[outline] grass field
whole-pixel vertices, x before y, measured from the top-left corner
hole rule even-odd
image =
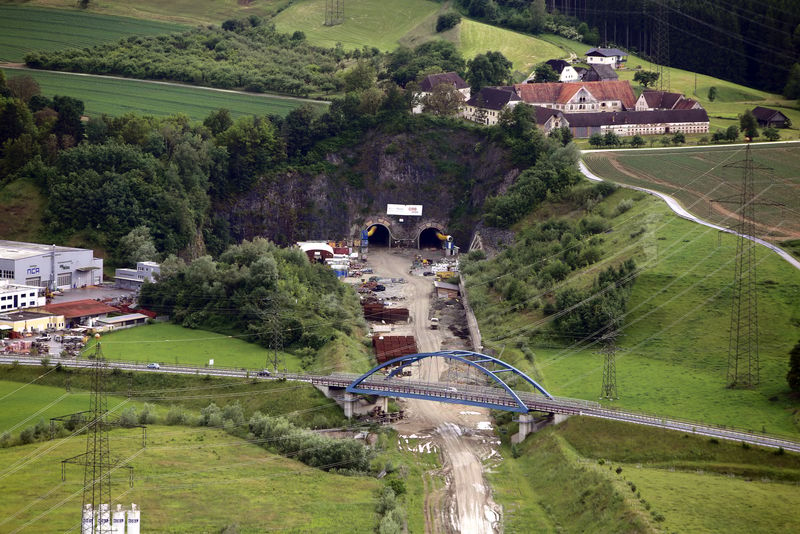
[[[267,360],[272,360],[273,352],[259,345],[236,338],[201,330],[188,329],[171,323],[157,323],[155,324],[104,334],[101,339],[103,353],[107,359],[140,362],[155,362],[163,364],[176,364],[198,366],[206,366],[212,358],[215,366],[254,369],[264,368]],[[290,371],[300,371],[299,360],[292,354],[281,352]],[[93,350],[94,340],[91,340],[84,353],[89,355]]]
[[[629,532],[792,532],[800,529],[800,519],[794,511],[799,506],[800,456],[793,454],[776,455],[773,450],[745,449],[734,443],[710,441],[706,438],[587,418],[573,418],[564,423],[531,436],[518,448],[519,458],[512,457],[509,446],[503,446],[504,460],[490,477],[497,501],[504,506],[506,531],[576,532],[580,531]],[[732,514],[731,503],[736,503],[736,512]],[[516,430],[511,423],[507,435]]]
[[[304,104],[310,103],[318,110],[325,109],[327,104],[268,95],[250,94],[187,86],[167,85],[137,80],[26,70],[5,69],[6,78],[30,74],[39,84],[43,94],[71,96],[83,100],[85,104],[85,113],[90,116],[102,114],[119,115],[129,112],[162,116],[182,113],[194,120],[202,120],[218,108],[228,108],[233,116],[278,114],[283,115]]]
[[[743,146],[719,147],[705,147],[688,150],[622,151],[585,154],[584,161],[592,172],[610,181],[654,189],[669,194],[677,199],[694,214],[726,227],[736,224],[737,203],[710,202],[714,199],[725,199],[737,201],[741,192],[743,169],[724,166],[742,161],[746,154]],[[771,170],[755,170],[754,191],[761,203],[783,204],[783,206],[756,204],[754,209],[758,235],[774,241],[800,239],[800,144],[790,144],[759,146],[751,146],[755,167],[765,167]]]
[[[268,16],[279,7],[287,4],[289,0],[257,0],[253,1],[229,0],[200,1],[194,0],[172,0],[168,2],[161,0],[92,0],[87,11],[94,13],[167,21],[185,24],[220,24],[225,20],[231,18],[244,18],[250,15]],[[30,5],[75,11],[76,2],[72,0],[30,0]]]
[[[460,26],[460,49],[464,58],[471,58],[478,54],[490,51],[499,51],[514,64],[514,69],[526,77],[530,74],[536,64],[541,63],[549,59],[561,57],[563,53],[556,46],[537,38],[470,20],[462,19]]]
[[[247,418],[256,411],[271,415],[284,415],[300,426],[325,428],[345,425],[346,421],[341,410],[335,402],[325,397],[311,385],[306,383],[236,378],[207,377],[203,375],[181,375],[146,372],[112,372],[106,383],[106,389],[111,395],[126,396],[131,392],[135,407],[144,402],[160,405],[158,412],[164,416],[171,405],[181,406],[187,415],[196,417],[212,401],[221,406],[236,402],[240,403]],[[12,391],[25,384],[34,382],[38,386],[47,386],[55,392],[47,400],[54,399],[63,394],[68,380],[74,396],[91,389],[92,376],[90,372],[72,369],[68,372],[62,369],[47,373],[39,367],[2,365],[0,369],[0,380],[16,384]],[[46,404],[35,399],[29,403],[20,402],[16,417],[23,413],[26,418]],[[87,409],[88,401],[77,403],[81,410]],[[19,390],[24,396],[27,387]],[[11,424],[18,424],[16,418]]]
[[[112,480],[112,495],[116,502],[137,504],[142,509],[142,532],[219,532],[236,524],[234,532],[251,533],[268,531],[338,533],[345,524],[348,532],[371,533],[378,521],[375,513],[376,493],[381,483],[370,477],[331,474],[273,454],[222,431],[196,428],[149,426],[147,449],[141,449],[139,429],[111,431],[111,453],[135,468],[134,488],[128,488],[127,474],[119,473]],[[5,492],[0,507],[0,530],[9,533],[25,526],[25,532],[68,531],[78,527],[83,471],[78,467],[68,468],[66,482],[59,481],[59,461],[85,451],[85,438],[80,437],[0,450],[0,475],[3,487],[16,489]],[[17,469],[18,462],[24,459],[31,460]]]
[[[101,15],[75,10],[62,10],[44,9],[4,4],[0,4],[0,62],[22,62],[24,55],[31,51],[44,50],[55,50],[76,47],[81,48],[118,40],[132,35],[143,36],[165,34],[186,29],[182,25],[123,17]]]
[[[383,51],[394,50],[403,36],[441,8],[440,4],[427,0],[406,0],[402,2],[387,2],[379,0],[347,0],[343,24],[325,27],[325,0],[305,0],[296,2],[276,16],[274,20],[276,27],[279,31],[290,33],[299,30],[305,33],[309,42],[316,45],[331,47],[340,42],[347,49],[360,48],[364,46],[376,47]]]
[[[633,208],[611,220],[612,230],[603,235],[604,260],[583,270],[567,284],[586,288],[601,269],[631,256],[641,270],[634,286],[622,324],[616,370],[620,398],[613,406],[762,431],[798,436],[800,423],[795,401],[788,399],[786,377],[789,350],[796,342],[800,311],[796,303],[800,290],[800,272],[765,247],[757,247],[761,385],[753,390],[729,389],[725,387],[735,237],[677,218],[662,201],[628,190],[620,190],[600,204],[600,209],[610,213],[623,198],[637,199]],[[477,313],[485,345],[503,352],[503,359],[538,376],[552,394],[597,400],[601,389],[603,361],[598,346],[576,339],[574,345],[554,346],[527,335],[548,326],[541,309],[512,314],[501,301],[492,301]],[[535,356],[532,364],[515,345],[524,342]],[[553,216],[546,207],[532,218]]]
[[[68,392],[62,387],[47,386],[0,380],[0,397],[3,408],[0,412],[0,434],[6,432],[17,434],[26,427],[35,425],[41,419],[49,423],[49,418],[77,412],[87,410],[89,406],[89,398],[86,392],[80,391]],[[123,406],[127,407],[129,401],[121,396],[110,396],[109,401],[109,410],[115,412]],[[39,373],[54,372],[52,365],[49,370],[40,369]],[[140,402],[134,402],[133,406],[141,406]]]

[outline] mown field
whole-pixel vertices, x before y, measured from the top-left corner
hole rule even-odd
[[[64,387],[45,386],[14,381],[0,380],[0,402],[4,408],[0,412],[0,434],[6,432],[18,434],[22,429],[36,424],[42,419],[49,424],[49,418],[81,411],[89,409],[89,397],[85,391],[76,390],[72,392],[67,392]],[[117,412],[121,408],[128,405],[129,401],[122,396],[110,396],[108,404],[110,411]],[[38,370],[39,374],[50,372],[55,373],[53,366],[48,369],[42,368]],[[135,402],[133,406],[140,406],[141,402]]]
[[[115,0],[113,1],[91,1],[86,11],[96,13],[195,25],[200,24],[219,24],[228,18],[243,18],[251,15],[268,16],[281,6],[287,5],[288,0],[261,0],[253,1],[231,0],[219,0],[199,2],[195,0],[172,0],[168,2],[161,0]],[[74,0],[29,0],[30,5],[76,11]]]
[[[775,451],[742,447],[738,444],[618,423],[582,418],[573,418],[564,423],[529,437],[517,450],[516,459],[507,445],[503,449],[504,459],[489,476],[498,502],[504,506],[504,524],[507,531],[576,532],[583,531],[628,532],[723,532],[727,533],[790,532],[800,530],[800,519],[794,512],[800,504],[797,485],[800,480],[800,456],[793,454],[776,455]],[[517,430],[513,423],[504,427],[509,435]],[[731,503],[736,503],[736,511],[732,514]]]
[[[263,369],[269,360],[272,369],[273,352],[257,344],[246,342],[247,337],[237,338],[202,330],[189,329],[170,323],[157,323],[149,325],[104,334],[101,339],[103,353],[107,359],[145,363],[176,364],[196,366],[208,366],[210,360],[214,359],[214,366],[254,369]],[[286,362],[287,368],[292,371],[298,371],[300,367],[298,357],[282,351],[280,355]],[[93,354],[94,340],[91,340],[83,354]]]
[[[32,76],[39,84],[44,95],[59,95],[75,97],[85,102],[85,114],[90,116],[103,114],[120,115],[129,112],[162,116],[182,113],[199,122],[219,108],[227,108],[233,116],[274,114],[285,115],[295,108],[308,103],[318,109],[324,109],[327,104],[264,94],[252,94],[178,85],[169,85],[138,80],[29,70],[4,69],[7,78],[24,75]]]
[[[134,487],[129,488],[126,473],[121,472],[112,478],[112,497],[117,503],[137,503],[142,511],[142,532],[220,532],[229,527],[241,533],[263,532],[274,529],[284,532],[341,532],[345,523],[349,532],[372,532],[378,521],[375,513],[376,493],[381,483],[372,477],[330,474],[275,454],[219,430],[197,428],[149,426],[147,448],[142,449],[140,429],[111,431],[111,452],[135,469]],[[0,449],[0,477],[3,487],[16,489],[5,492],[0,507],[0,530],[10,532],[20,529],[30,532],[74,530],[78,526],[83,474],[79,467],[68,467],[66,482],[60,482],[60,461],[85,451],[85,438],[79,437],[52,442]]]
[[[578,272],[558,287],[589,287],[600,270],[632,257],[641,271],[636,279],[621,326],[616,369],[620,400],[603,402],[614,406],[759,431],[763,430],[795,436],[800,432],[800,415],[796,402],[790,399],[785,378],[788,365],[788,352],[797,341],[797,325],[800,320],[797,298],[800,293],[800,273],[787,262],[764,247],[757,247],[761,385],[753,390],[726,389],[728,335],[736,240],[733,236],[680,219],[661,201],[633,191],[621,190],[599,204],[600,211],[611,214],[622,199],[635,199],[632,209],[611,218],[611,229],[603,235],[603,260]],[[601,390],[603,361],[598,344],[579,338],[561,345],[536,335],[546,331],[552,319],[545,316],[541,308],[515,312],[498,295],[483,297],[483,289],[469,290],[481,326],[484,344],[503,353],[503,359],[531,372],[551,393],[597,401]],[[530,219],[564,215],[564,208],[544,207]],[[552,298],[553,293],[543,289],[535,298]],[[527,266],[523,264],[507,271],[506,277]],[[534,356],[526,358],[519,347],[526,347]]]
[[[54,50],[76,47],[81,48],[118,40],[132,35],[143,36],[165,34],[186,29],[182,25],[124,17],[102,15],[75,10],[57,10],[2,4],[0,8],[0,62],[22,62],[25,54],[37,50]]]
[[[383,51],[390,51],[397,47],[399,40],[429,16],[440,10],[440,4],[427,0],[408,0],[401,2],[386,2],[378,0],[348,0],[345,7],[344,23],[332,26],[325,26],[325,0],[304,0],[294,3],[275,17],[274,21],[277,29],[282,32],[289,33],[299,30],[304,32],[309,42],[316,45],[332,47],[340,42],[346,49],[360,48],[364,46],[376,47]]]
[[[562,57],[563,53],[557,47],[538,38],[470,20],[462,19],[460,26],[459,48],[465,58],[471,58],[478,54],[485,53],[489,51],[500,51],[514,64],[513,69],[520,74],[516,78],[526,77],[531,73],[535,65],[549,59]]]
[[[215,367],[244,368],[250,370],[273,368],[274,351],[249,341],[249,335],[230,336],[202,330],[189,329],[170,323],[157,323],[105,334],[101,338],[103,353],[107,359],[145,363],[155,362],[168,365],[173,364],[205,367],[213,358]],[[353,339],[342,337],[327,344],[313,357],[308,368],[310,372],[329,373],[335,371],[351,370],[356,371],[370,369],[371,357],[366,356],[363,345]],[[286,369],[290,372],[303,372],[302,361],[294,352],[279,350],[280,370]],[[94,340],[90,340],[83,354],[93,353]]]
[[[672,195],[694,214],[728,228],[736,224],[738,203],[743,181],[743,169],[727,166],[741,164],[745,157],[745,148],[741,146],[705,147],[689,150],[621,151],[585,154],[584,161],[594,173],[613,182],[651,188]],[[757,199],[754,209],[758,235],[774,241],[800,238],[800,144],[789,144],[760,146],[752,145],[752,155],[755,168],[754,189]],[[715,198],[734,202],[712,202]]]

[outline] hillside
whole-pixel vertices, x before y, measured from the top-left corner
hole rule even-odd
[[[590,531],[617,532],[720,532],[746,534],[755,531],[794,531],[800,528],[795,510],[800,503],[796,486],[800,478],[800,456],[789,454],[776,455],[774,451],[744,448],[736,444],[620,423],[574,417],[561,425],[540,431],[518,446],[503,446],[504,459],[492,468],[491,480],[497,499],[505,508],[505,528],[509,531],[569,532]],[[506,436],[515,432],[515,423],[500,424]],[[737,503],[737,513],[730,513],[732,501]]]
[[[678,218],[659,199],[622,189],[599,202],[584,194],[585,201],[546,203],[516,227],[517,239],[494,259],[471,261],[464,268],[471,302],[476,311],[485,346],[503,354],[503,358],[533,374],[554,394],[596,400],[601,390],[603,362],[596,333],[551,315],[572,301],[566,300],[569,290],[584,296],[599,291],[591,286],[600,272],[633,258],[637,272],[619,326],[617,377],[620,399],[610,404],[626,408],[708,422],[793,435],[800,433],[800,416],[795,402],[789,397],[785,378],[789,351],[796,341],[796,326],[800,320],[795,300],[800,288],[800,273],[765,247],[758,247],[761,386],[752,390],[725,389],[735,238]],[[579,234],[578,228],[590,228],[590,224],[604,231],[579,241],[561,236],[561,232]],[[587,303],[586,312],[597,309],[607,304]],[[596,260],[581,268],[582,257]],[[574,272],[564,265],[576,265]]]

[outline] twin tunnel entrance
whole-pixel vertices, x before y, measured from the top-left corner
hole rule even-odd
[[[386,225],[379,223],[371,224],[367,229],[368,243],[370,247],[390,247],[403,246],[411,248],[428,249],[432,248],[441,249],[448,239],[453,240],[438,227],[431,227],[423,228],[415,237],[415,239],[400,239],[392,235],[391,231]]]

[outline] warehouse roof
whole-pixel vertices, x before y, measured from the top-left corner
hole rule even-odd
[[[84,251],[89,249],[84,249],[34,243],[20,242],[5,240],[0,240],[0,259],[14,260],[43,255],[48,254],[55,248],[55,253],[64,252]]]
[[[120,311],[118,309],[97,301],[89,299],[47,305],[43,308],[48,312],[61,315],[68,319],[72,318],[106,314]]]

